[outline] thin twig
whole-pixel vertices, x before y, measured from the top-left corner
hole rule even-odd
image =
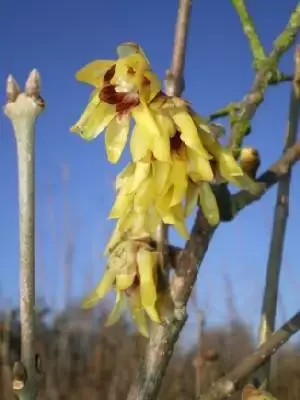
[[[275,328],[276,313],[277,307],[279,284],[281,267],[289,208],[289,197],[291,178],[291,169],[287,174],[282,178],[278,185],[276,206],[274,212],[274,219],[268,258],[265,286],[258,340],[259,346],[267,341],[272,334]],[[300,112],[300,100],[297,94],[297,82],[292,86],[287,131],[285,142],[284,152],[295,144],[297,137]],[[269,384],[270,380],[271,364],[271,360],[268,360],[258,373],[259,379],[264,390],[270,390]],[[296,68],[299,66],[300,56],[300,48],[298,47],[295,54]],[[299,75],[300,71],[296,71],[295,76]]]
[[[234,150],[238,150],[241,146],[245,135],[249,132],[249,122],[254,116],[259,105],[263,99],[264,93],[268,85],[270,79],[276,70],[278,64],[282,55],[288,50],[295,41],[296,35],[300,28],[300,4],[298,4],[291,16],[289,22],[284,30],[275,41],[271,52],[261,65],[257,72],[251,89],[244,99],[240,104],[240,110],[237,116],[237,119],[232,127],[228,146]]]
[[[35,128],[36,120],[44,108],[44,103],[40,96],[40,78],[37,70],[32,70],[25,85],[25,92],[21,94],[19,88],[12,76],[9,76],[7,83],[7,103],[4,108],[4,112],[11,120],[13,125],[17,148],[19,200],[20,270],[20,311],[21,333],[21,362],[18,362],[13,371],[13,383],[16,394],[20,400],[35,400],[37,396],[37,385],[35,339],[35,210],[34,201],[35,193],[34,182],[35,178],[34,171],[34,156]]]
[[[231,0],[239,16],[244,32],[248,39],[251,50],[253,55],[254,63],[255,68],[257,68],[260,62],[266,58],[266,55],[262,45],[257,34],[254,24],[250,15],[249,14],[246,6],[244,0]]]
[[[231,371],[227,375],[215,382],[207,392],[197,398],[197,400],[223,400],[232,394],[237,388],[239,383],[246,378],[259,367],[265,363],[267,359],[273,355],[279,349],[296,333],[300,330],[300,312],[298,312],[277,331],[262,345],[253,353],[245,358]]]

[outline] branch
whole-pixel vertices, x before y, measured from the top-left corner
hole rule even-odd
[[[204,394],[197,398],[197,400],[222,400],[228,397],[236,390],[239,383],[247,377],[254,371],[266,362],[267,359],[271,356],[296,333],[300,330],[300,312],[298,312],[276,332],[271,336],[269,340],[259,347],[254,353],[247,357],[225,376],[214,383],[210,389]]]
[[[7,77],[7,102],[4,108],[4,112],[11,121],[13,126],[16,141],[18,168],[20,244],[20,311],[21,333],[21,351],[22,361],[17,363],[13,371],[13,388],[19,400],[35,400],[37,396],[37,385],[35,339],[35,214],[34,199],[35,195],[34,178],[34,156],[35,126],[37,117],[42,113],[45,105],[40,96],[40,77],[37,71],[33,70],[30,74],[26,83],[24,93],[22,93],[12,76]]]
[[[288,217],[290,184],[291,180],[291,168],[288,173],[280,180],[277,191],[277,199],[274,213],[274,217],[269,254],[267,265],[267,271],[259,332],[259,345],[268,340],[275,328],[275,323],[277,306],[279,283],[287,221]],[[285,141],[284,152],[295,144],[297,137],[299,121],[300,103],[297,93],[297,82],[292,86],[289,110],[289,115],[287,127],[287,133]],[[269,381],[271,366],[270,359],[258,373],[262,387],[266,390],[270,390]],[[295,54],[295,61],[296,69],[299,67],[300,55],[300,48],[297,48]],[[295,76],[298,76],[300,72],[296,70]]]
[[[246,97],[240,104],[240,112],[238,113],[237,120],[233,125],[229,141],[229,147],[236,151],[241,147],[244,137],[249,132],[249,122],[254,116],[258,107],[262,100],[269,81],[272,75],[276,72],[277,66],[281,57],[291,46],[294,42],[298,31],[300,27],[300,5],[299,3],[291,16],[289,22],[284,30],[275,41],[271,52],[267,58],[262,63],[256,74],[252,87]]]
[[[263,47],[256,32],[254,24],[251,17],[248,12],[244,2],[244,0],[231,0],[239,16],[244,32],[248,39],[251,50],[253,55],[254,63],[254,67],[257,68],[262,60],[263,61],[266,57]]]

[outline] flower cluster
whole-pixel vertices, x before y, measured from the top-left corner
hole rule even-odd
[[[132,160],[118,176],[116,180],[117,195],[109,217],[117,220],[116,227],[106,249],[109,259],[107,269],[101,282],[91,295],[84,301],[84,306],[89,307],[105,295],[112,286],[117,290],[116,303],[108,323],[116,322],[126,298],[130,303],[133,317],[142,333],[146,334],[145,312],[153,322],[160,322],[160,317],[157,310],[157,286],[158,254],[148,245],[161,222],[173,226],[183,238],[188,239],[189,235],[186,225],[186,219],[198,204],[210,225],[219,224],[219,210],[210,184],[223,180],[255,193],[259,186],[242,170],[229,149],[223,147],[213,133],[210,126],[193,111],[189,103],[181,98],[167,96],[162,90],[160,80],[152,71],[148,60],[140,47],[132,43],[124,43],[117,48],[119,58],[114,61],[101,60],[92,62],[81,69],[76,76],[78,80],[93,85],[95,89],[83,114],[71,130],[79,134],[86,140],[92,140],[105,130],[105,143],[108,160],[112,163],[117,163],[120,158],[128,140],[131,120],[134,123],[130,139],[130,149]]]

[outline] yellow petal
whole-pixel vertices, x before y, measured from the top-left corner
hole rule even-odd
[[[143,85],[142,81],[142,86],[140,91],[140,95],[141,101],[145,101],[143,102],[148,103],[161,91],[161,82],[157,75],[151,71],[149,70],[148,70],[143,73],[143,76],[149,81],[149,85]]]
[[[152,236],[156,234],[158,225],[162,222],[162,221],[158,214],[154,208],[150,208],[152,209],[149,209],[147,214],[146,215],[144,225],[147,232]]]
[[[173,225],[183,238],[188,239],[189,235],[185,224],[184,211],[181,204],[179,204],[173,207],[170,207],[170,203],[173,195],[173,189],[170,189],[166,194],[157,200],[156,205],[156,209],[158,213],[162,219],[164,223],[168,224]]]
[[[260,193],[262,189],[263,185],[258,182],[256,182],[249,177],[249,176],[245,174],[242,176],[236,176],[230,179],[229,181],[234,185],[255,195]]]
[[[103,82],[103,77],[107,70],[111,68],[116,62],[111,60],[96,60],[86,65],[77,72],[75,76],[78,81],[83,82],[89,84],[98,88],[102,86]]]
[[[114,83],[118,83],[118,81],[123,80],[129,83],[133,83],[138,87],[141,85],[143,77],[142,73],[150,66],[144,56],[140,53],[135,53],[137,54],[132,54],[127,56],[123,58],[119,58],[116,63],[115,75],[112,81]],[[133,73],[130,72],[133,70]]]
[[[133,321],[136,325],[139,331],[143,336],[148,337],[149,337],[148,326],[144,311],[142,307],[141,301],[140,294],[137,289],[131,293],[129,300],[131,311]]]
[[[107,155],[109,162],[114,163],[118,162],[123,151],[125,147],[128,135],[130,119],[128,118],[122,118],[119,120],[115,117],[108,125],[105,134],[105,142]]]
[[[242,189],[244,189],[254,194],[259,193],[261,189],[260,184],[251,179],[248,175],[244,173],[241,167],[235,159],[232,153],[229,149],[223,149],[219,151],[217,161],[218,159],[218,168],[221,175],[224,179]]]
[[[130,142],[130,147],[132,158],[134,162],[140,161],[141,159],[145,157],[151,148],[152,136],[151,134],[145,126],[140,124],[135,124],[135,125],[132,132],[132,136]]]
[[[240,176],[244,175],[244,173],[237,161],[235,159],[231,151],[227,149],[223,149],[218,152],[217,157],[220,172],[224,179],[228,180],[230,180],[226,178]]]
[[[168,183],[168,181],[170,174],[171,168],[171,164],[166,162],[156,160],[152,162],[153,178],[155,181],[156,193],[159,194],[164,193],[169,189],[170,183]]]
[[[199,202],[203,213],[210,225],[213,226],[217,225],[220,221],[220,217],[219,210],[215,196],[209,184],[205,182],[204,182],[199,185]]]
[[[192,180],[196,182],[203,181],[213,181],[214,177],[214,175],[211,166],[209,162],[206,158],[203,157],[198,155],[195,151],[189,148],[187,148],[188,161],[189,165],[188,169],[189,173],[188,173]]]
[[[107,126],[115,116],[115,107],[105,103],[100,102],[97,106],[93,111],[93,112],[88,115],[84,116],[84,113],[77,123],[70,129],[73,132],[79,133],[82,138],[86,140],[92,140],[96,138]]]
[[[185,212],[185,216],[187,217],[192,213],[196,206],[198,202],[199,192],[199,185],[198,185],[191,181],[189,181],[188,184],[187,192],[186,197]]]
[[[136,273],[132,273],[134,274],[117,274],[116,277],[116,286],[117,290],[125,290],[129,288],[133,283],[136,276]]]
[[[194,112],[192,113],[192,117],[198,127],[203,131],[211,135],[213,135],[212,130],[211,132],[211,127],[207,121],[198,114]]]
[[[131,240],[123,240],[115,247],[111,253],[108,261],[110,269],[116,273],[116,276],[121,275],[126,275],[130,276],[136,274],[136,244]]]
[[[132,224],[132,216],[130,212],[127,212],[129,213],[123,215],[119,220],[117,223],[115,228],[107,244],[103,254],[106,255],[114,249],[117,244],[123,239],[124,235],[124,234]]]
[[[123,42],[125,43],[121,43],[117,48],[117,53],[119,57],[120,58],[124,58],[134,54],[141,54],[143,57],[147,62],[150,66],[150,64],[142,48],[137,44],[133,42]]]
[[[175,205],[177,206],[172,207],[171,212],[173,216],[174,220],[174,226],[177,232],[186,240],[188,240],[190,236],[185,223],[184,212],[184,211],[181,204]]]
[[[142,182],[134,198],[134,211],[138,212],[139,213],[146,212],[148,208],[152,205],[155,195],[155,181],[151,178],[153,177],[149,177],[143,182]]]
[[[117,290],[116,295],[116,301],[114,306],[106,321],[105,326],[108,327],[116,323],[120,318],[126,306],[126,298],[125,294]]]
[[[171,109],[172,116],[175,123],[178,127],[181,133],[181,139],[185,144],[196,152],[201,156],[207,160],[211,158],[211,157],[206,150],[203,145],[201,141],[199,136],[197,127],[194,122],[192,118],[184,108],[176,109]]]
[[[173,195],[173,186],[172,186],[162,195],[157,198],[156,203],[156,209],[161,218],[164,220],[166,214],[167,215],[169,213],[170,209],[170,205]]]
[[[123,186],[119,192],[114,203],[109,215],[108,219],[114,219],[119,218],[125,214],[126,214],[132,203],[133,199],[133,194],[128,194],[128,192],[126,186]]]
[[[151,170],[151,163],[147,162],[143,162],[141,161],[136,163],[136,166],[134,174],[133,181],[131,189],[131,193],[135,192],[139,187],[144,180],[148,177]]]
[[[144,126],[148,129],[149,133],[153,136],[153,135],[160,136],[161,134],[160,126],[157,123],[150,109],[144,104],[139,104],[139,105],[133,108],[131,112],[134,119],[135,119],[136,123]]]
[[[150,318],[155,322],[159,323],[160,319],[155,306],[156,301],[157,297],[155,279],[155,270],[157,266],[157,254],[153,252],[148,251],[145,249],[141,248],[137,254],[137,261],[140,280],[140,285],[141,301],[144,308],[147,312]]]
[[[130,163],[117,175],[115,184],[115,188],[118,190],[123,186],[128,183],[133,176],[133,174],[135,169],[135,165],[134,163]]]
[[[170,179],[173,183],[174,185],[174,189],[172,199],[170,203],[171,207],[176,205],[182,201],[185,195],[187,188],[188,181],[187,180],[187,167],[186,162],[181,160],[176,157],[173,157],[173,163],[171,169],[171,174]]]
[[[99,92],[96,88],[92,93],[91,95],[87,106],[80,117],[80,119],[70,128],[71,132],[78,133],[80,134],[82,130],[82,126],[84,126],[95,110],[100,103]]]
[[[168,122],[166,121],[171,121],[168,119],[162,119],[164,118],[157,116],[159,117],[155,118],[157,125],[160,129],[160,135],[153,137],[153,134],[152,137],[152,144],[151,149],[153,153],[155,159],[162,161],[169,162],[171,158],[170,155],[170,137],[171,135],[174,131],[172,127],[168,126]],[[166,123],[164,124],[165,121]]]
[[[92,307],[98,303],[111,289],[115,281],[116,276],[115,272],[110,269],[106,269],[102,278],[100,282],[94,290],[87,296],[83,299],[82,304],[82,308],[87,309]]]

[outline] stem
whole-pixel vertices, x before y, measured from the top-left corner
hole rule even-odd
[[[22,360],[27,372],[29,383],[28,392],[24,399],[35,399],[37,392],[35,378],[35,353],[33,350],[35,347],[35,245],[34,186],[34,124],[24,124],[22,129],[16,128],[15,132],[17,146],[18,168],[19,201],[20,249],[20,311],[21,333],[21,350]]]
[[[274,331],[275,325],[279,285],[282,259],[284,248],[284,243],[288,216],[290,184],[291,180],[291,171],[290,169],[280,182],[278,186],[276,206],[274,212],[274,219],[268,260],[267,265],[267,271],[261,319],[259,331],[259,345],[267,341]],[[293,85],[290,102],[287,134],[284,148],[284,152],[295,144],[298,130],[300,110],[300,100],[296,93],[296,85]],[[269,386],[271,370],[271,359],[261,369],[259,372],[260,381],[266,390],[270,389]],[[296,57],[300,58],[300,47],[296,52]],[[299,74],[295,73],[295,76]]]
[[[214,383],[206,393],[197,398],[197,400],[220,400],[227,399],[236,390],[239,383],[246,378],[260,366],[289,340],[291,336],[298,332],[300,329],[300,312],[298,312],[277,331],[269,338],[269,340],[262,345],[252,354],[243,360],[232,370],[225,376]]]
[[[34,145],[36,120],[44,108],[44,102],[39,96],[40,77],[37,71],[33,70],[30,74],[26,83],[24,93],[20,93],[19,87],[10,75],[7,81],[7,93],[8,101],[4,108],[4,112],[11,120],[14,129],[17,151],[18,175],[19,215],[20,266],[20,312],[21,334],[21,362],[16,363],[13,373],[13,384],[15,393],[19,400],[37,400],[37,381],[35,339],[35,188],[34,184],[35,180],[35,156]]]
[[[167,87],[167,95],[179,96],[182,90],[182,86],[180,86],[183,76],[186,48],[187,40],[191,9],[192,1],[190,0],[180,0],[178,10],[176,27],[175,32],[174,45],[171,69],[171,73],[173,77],[175,85],[172,91]]]
[[[266,56],[262,45],[257,34],[253,21],[246,8],[244,0],[231,0],[233,5],[238,13],[244,32],[248,39],[251,50],[253,55],[255,68],[259,67],[258,66],[260,61],[265,60]]]

